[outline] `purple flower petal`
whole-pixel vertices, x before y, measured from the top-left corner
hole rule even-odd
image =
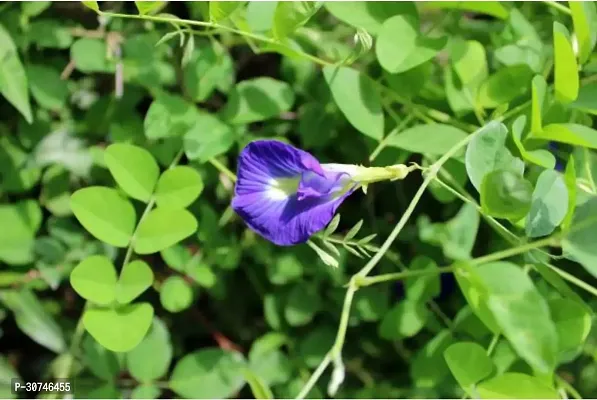
[[[250,228],[272,242],[279,245],[291,245],[306,242],[311,235],[324,228],[331,220],[342,201],[353,192],[356,186],[350,179],[349,167],[344,171],[341,164],[321,164],[309,153],[278,141],[260,140],[249,143],[242,151],[238,163],[238,176],[232,206],[236,213],[241,216]]]

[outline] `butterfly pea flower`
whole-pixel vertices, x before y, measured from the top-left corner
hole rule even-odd
[[[361,186],[365,190],[367,184],[379,181],[401,179],[405,177],[413,168],[401,164],[388,167],[376,167],[368,168],[358,165],[321,163],[310,153],[279,141],[271,140],[259,140],[249,143],[242,151],[238,159],[237,180],[231,206],[251,229],[268,240],[280,246],[288,246],[306,242],[315,233],[327,226],[344,200]]]

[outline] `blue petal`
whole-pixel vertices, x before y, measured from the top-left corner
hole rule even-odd
[[[260,235],[278,245],[291,245],[305,242],[316,232],[324,228],[331,220],[342,201],[353,192],[354,188],[347,173],[322,167],[316,159],[308,153],[289,145],[275,141],[254,141],[244,148],[239,158],[238,178],[232,203],[233,209],[244,219],[248,226]]]

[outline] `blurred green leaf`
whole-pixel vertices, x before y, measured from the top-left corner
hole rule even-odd
[[[167,1],[147,1],[135,1],[135,5],[141,15],[151,15],[156,13],[162,8],[166,5]]]
[[[108,59],[108,52],[105,41],[100,39],[86,38],[80,38],[74,42],[70,48],[71,58],[74,62],[77,69],[82,72],[87,73],[92,73],[96,72],[103,73],[114,73],[115,69],[115,61]]]
[[[278,116],[284,112],[289,111],[295,100],[294,93],[289,85],[285,82],[279,81],[266,77],[260,77],[238,83],[233,89],[226,104],[220,114],[225,121],[232,124],[243,124],[270,119]]]
[[[558,346],[560,357],[563,362],[570,361],[581,351],[591,329],[592,323],[592,316],[587,309],[575,301],[563,298],[555,298],[548,301],[551,316],[555,324],[558,337]]]
[[[126,354],[126,362],[129,372],[133,377],[141,382],[148,383],[164,376],[168,371],[172,359],[173,353],[171,338],[167,327],[163,321],[155,317],[153,323],[149,331],[138,346]]]
[[[551,234],[560,224],[566,215],[568,207],[568,191],[564,179],[561,174],[553,170],[544,170],[539,176],[533,192],[531,207],[526,221],[525,228],[527,236],[533,238]]]
[[[416,387],[421,388],[433,388],[440,384],[446,376],[450,373],[443,355],[445,351],[453,341],[452,333],[448,330],[442,330],[423,346],[417,352],[413,359],[410,374]]]
[[[502,19],[508,18],[509,11],[503,4],[498,1],[485,1],[481,2],[477,1],[461,1],[455,2],[432,1],[425,3],[425,7],[445,9],[453,9],[481,13],[496,17]]]
[[[284,310],[284,316],[289,325],[294,326],[301,326],[310,323],[314,316],[319,310],[321,306],[321,299],[320,295],[313,286],[309,285],[298,284],[293,287],[290,292]]]
[[[184,209],[171,209],[158,207],[149,212],[139,225],[136,234],[134,249],[137,254],[149,254],[157,252],[169,247],[175,244],[196,232],[198,226],[196,218],[189,212]]]
[[[433,38],[422,36],[419,33],[416,19],[406,15],[397,15],[385,21],[382,26],[376,44],[376,52],[377,58],[381,66],[387,71],[391,73],[400,73],[411,69],[431,59],[447,45],[447,37]],[[396,37],[400,37],[400,41],[396,41]]]
[[[563,230],[568,230],[572,221],[576,207],[577,194],[576,177],[576,171],[574,161],[574,157],[575,156],[571,155],[566,166],[564,177],[564,181],[567,191],[568,205],[566,214],[561,224]]]
[[[161,393],[161,389],[156,386],[152,384],[143,384],[136,387],[131,393],[131,399],[155,399],[159,398]]]
[[[40,227],[42,220],[42,212],[38,204],[33,200],[26,200],[10,204],[0,204],[0,219],[3,225],[11,229],[0,229],[0,259],[5,263],[12,265],[23,265],[32,262],[34,256],[33,249],[36,233]]]
[[[234,128],[223,122],[217,116],[207,113],[200,113],[196,118],[194,124],[184,136],[184,148],[186,156],[191,160],[195,160],[201,163],[207,162],[211,158],[215,157],[228,151],[236,141],[237,135]]]
[[[180,276],[171,276],[162,283],[160,290],[160,302],[165,309],[172,313],[176,313],[185,310],[192,304],[193,298],[193,291],[189,284]]]
[[[27,77],[19,56],[15,45],[10,35],[2,25],[0,25],[0,92],[8,102],[12,104],[23,116],[30,125],[33,121],[33,117],[29,98]]]
[[[386,313],[378,328],[378,332],[381,337],[388,340],[397,340],[414,336],[423,328],[429,315],[428,311],[423,304],[414,300],[408,299],[402,301],[397,304]]]
[[[597,231],[597,221],[595,216],[597,215],[597,199],[591,196],[587,201],[582,204],[577,206],[569,228],[569,232],[562,242],[562,247],[564,254],[569,254],[585,268],[590,273],[594,276],[597,276],[597,246],[595,246],[594,238]]]
[[[450,370],[461,387],[468,393],[473,395],[474,391],[474,385],[491,375],[494,369],[493,362],[486,353],[486,350],[478,344],[473,342],[460,342],[450,345],[444,352],[444,356]]]
[[[371,138],[377,140],[381,140],[384,132],[384,115],[382,111],[381,97],[372,80],[367,76],[354,69],[346,67],[335,67],[327,66],[323,68],[323,74],[332,94],[334,100],[350,124],[362,133]]]
[[[524,374],[515,372],[508,372],[501,375],[481,383],[476,389],[481,398],[492,399],[533,399],[537,398],[548,399],[559,399],[560,397],[555,389],[548,386],[539,378]]]
[[[226,19],[244,4],[246,2],[240,1],[209,1],[209,17],[210,21],[214,22],[218,22],[222,21]]]
[[[372,1],[368,2],[346,1],[336,1],[332,2],[325,2],[324,5],[328,12],[341,21],[358,28],[362,28],[368,31],[376,36],[381,29],[383,22],[395,15],[409,15],[413,17],[418,17],[417,10],[413,2],[394,2]]]
[[[569,2],[568,6],[572,14],[574,29],[578,43],[578,53],[579,63],[583,64],[588,60],[597,41],[597,10],[593,2]]]
[[[251,370],[247,369],[244,372],[245,378],[249,384],[253,395],[256,399],[273,399],[273,394],[269,388],[258,375],[254,374]]]
[[[290,35],[296,30],[307,23],[310,18],[318,11],[322,3],[306,1],[297,1],[295,2],[278,2],[274,15],[272,30],[273,36],[278,40],[283,40],[285,37]]]
[[[554,88],[556,99],[563,103],[569,103],[573,101],[578,97],[579,85],[578,66],[576,60],[569,33],[565,26],[555,21],[553,25],[554,49]]]
[[[171,389],[177,394],[185,398],[227,398],[241,389],[245,382],[244,377],[245,361],[241,354],[216,348],[207,348],[196,352],[185,355],[176,365],[172,373],[169,384]],[[200,386],[196,382],[201,382]]]
[[[83,321],[85,328],[93,338],[103,346],[108,349],[115,352],[128,352],[137,346],[142,340],[151,326],[153,315],[153,307],[148,303],[135,303],[113,309],[103,308],[91,308],[85,311],[83,315]]]
[[[185,65],[183,70],[185,87],[185,91],[194,101],[205,101],[213,94],[214,90],[222,85],[232,85],[234,78],[234,69],[232,61],[228,52],[223,46],[211,40],[209,43],[200,42],[196,47],[189,60]]]
[[[11,399],[16,397],[12,390],[13,389],[12,382],[13,379],[20,379],[18,374],[13,367],[5,357],[5,356],[0,355],[0,395],[4,398]]]
[[[556,161],[555,156],[548,150],[543,149],[531,150],[527,150],[522,143],[522,136],[526,123],[526,116],[523,115],[518,117],[513,123],[511,132],[513,141],[523,159],[548,169],[551,169],[555,167]]]
[[[29,40],[39,48],[49,48],[66,49],[70,47],[73,41],[73,37],[68,27],[63,24],[59,21],[51,19],[42,19],[44,18],[30,22]],[[31,5],[35,3],[27,3]]]
[[[99,255],[95,255],[87,258],[78,264],[72,272],[70,278],[70,282],[73,288],[79,295],[87,300],[100,305],[110,305],[115,299],[118,279],[115,268],[111,261],[105,256]]]
[[[467,135],[466,132],[452,126],[444,124],[435,123],[433,124],[417,125],[401,132],[391,131],[388,135],[387,145],[396,147],[407,150],[414,153],[420,153],[432,155],[442,155],[461,141],[465,139]]]
[[[96,238],[117,247],[127,247],[136,225],[136,214],[131,202],[124,198],[114,189],[98,186],[93,186],[77,190],[71,197],[71,207],[78,220],[84,228]]]
[[[484,108],[495,108],[505,103],[507,103],[526,93],[530,87],[529,83],[534,72],[526,65],[515,65],[500,69],[495,73],[487,78],[481,85],[479,89],[478,101]]]
[[[563,123],[561,124],[552,124],[545,126],[542,131],[532,133],[532,138],[548,140],[596,149],[597,149],[597,131],[593,129],[583,125],[571,123]]]
[[[269,1],[267,2],[248,2],[247,7],[247,12],[246,16],[247,22],[252,31],[261,32],[266,32],[272,28],[274,21],[274,16],[277,10],[278,2],[276,1]]]
[[[152,195],[159,176],[159,166],[151,154],[143,148],[127,144],[112,144],[105,149],[104,156],[105,162],[112,175],[118,184],[130,197],[148,203]]]
[[[101,11],[99,9],[98,2],[96,1],[81,1],[82,4],[86,7],[96,12],[97,12]]]
[[[201,176],[197,171],[190,167],[184,166],[177,166],[167,170],[159,178],[155,191],[155,196],[158,207],[167,208],[183,208],[187,207],[195,201],[199,196],[203,189],[203,182]]]
[[[151,104],[145,116],[144,122],[145,136],[150,139],[154,139],[183,136],[193,125],[198,115],[198,113],[194,106],[181,97],[163,92],[158,92],[155,99]]]
[[[43,65],[37,65],[29,64],[27,67],[27,76],[29,83],[29,87],[32,95],[35,100],[41,107],[56,111],[58,111],[65,105],[69,93],[66,81],[62,80],[58,71]]]
[[[83,359],[93,374],[103,380],[110,381],[116,378],[120,370],[120,366],[116,354],[108,350],[96,341],[93,337],[88,335],[84,339],[82,344],[83,354]]]

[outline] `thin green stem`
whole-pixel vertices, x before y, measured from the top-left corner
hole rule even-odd
[[[565,6],[555,1],[551,1],[543,0],[545,1],[541,1],[546,5],[567,15],[571,16],[572,14],[571,10]]]
[[[212,165],[222,173],[228,177],[232,182],[236,182],[237,178],[235,174],[223,164],[215,158],[213,158],[209,159],[209,161]]]
[[[500,334],[499,333],[495,333],[497,334],[494,334],[490,343],[487,349],[486,355],[491,356],[496,347],[498,343],[500,338]]]
[[[315,371],[313,373],[305,385],[301,390],[295,399],[301,399],[305,398],[316,383],[327,367],[330,363],[332,358],[331,357],[331,351],[326,354],[326,355]]]
[[[141,15],[114,13],[101,11],[99,15],[122,18],[145,20],[163,23],[188,25],[193,26],[198,26],[218,29],[243,36],[249,38],[281,48],[285,49],[320,65],[333,65],[334,63],[327,61],[315,56],[297,49],[288,47],[287,45],[268,37],[237,29],[215,23],[175,18],[169,18],[161,16]]]
[[[443,267],[431,269],[415,270],[409,270],[401,272],[384,274],[379,275],[371,277],[357,278],[356,282],[359,288],[370,285],[383,282],[400,280],[405,279],[416,277],[432,275],[438,275],[444,273],[448,273],[453,272],[453,267],[449,266],[447,267]]]
[[[580,395],[580,394],[571,384],[561,377],[557,375],[555,376],[556,380],[561,387],[575,399],[579,400],[584,398]]]
[[[531,250],[536,249],[540,247],[551,246],[556,244],[556,237],[552,236],[543,239],[521,245],[517,247],[507,249],[474,259],[470,261],[470,264],[474,266],[483,264],[504,259],[513,256],[521,254]]]
[[[564,271],[553,265],[548,263],[543,263],[545,265],[556,273],[565,280],[578,287],[597,297],[597,288],[596,288],[577,278],[573,275],[568,273],[569,272]]]
[[[378,145],[374,151],[370,154],[369,161],[372,162],[377,157],[386,146],[388,141],[404,130],[404,129],[414,118],[414,114],[409,114],[401,121],[399,125],[386,136]]]

